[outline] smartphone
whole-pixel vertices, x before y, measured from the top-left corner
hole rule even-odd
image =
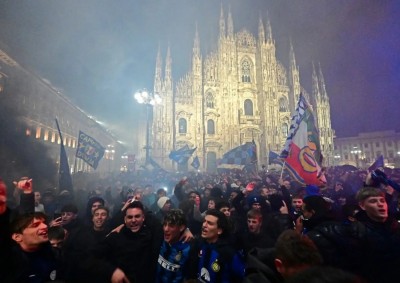
[[[61,217],[61,213],[54,213],[53,218],[54,219],[60,218]]]

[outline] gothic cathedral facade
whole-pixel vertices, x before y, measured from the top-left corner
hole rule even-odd
[[[320,134],[321,147],[325,158],[325,165],[330,165],[328,161],[332,158],[334,132],[331,126],[330,105],[321,68],[314,69],[312,76],[313,89],[311,95],[301,86],[299,72],[292,44],[290,48],[290,64],[288,71],[276,57],[276,48],[269,21],[265,25],[260,17],[257,38],[245,29],[235,33],[231,13],[226,18],[221,7],[219,30],[218,49],[203,58],[200,51],[200,41],[197,30],[194,39],[191,70],[175,84],[171,75],[172,61],[169,48],[167,52],[164,71],[160,50],[157,55],[154,85],[154,92],[162,96],[162,103],[154,106],[150,141],[152,159],[164,168],[169,169],[188,170],[190,165],[178,168],[168,157],[170,152],[186,146],[197,148],[193,155],[199,157],[201,171],[216,172],[218,160],[224,153],[247,142],[254,141],[257,147],[258,165],[268,164],[269,151],[280,152],[286,139],[292,117],[301,91],[312,104]]]

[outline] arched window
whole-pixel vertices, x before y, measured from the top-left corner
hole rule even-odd
[[[250,83],[251,81],[251,75],[250,68],[251,70],[251,65],[248,60],[244,60],[242,63],[241,69],[242,73],[242,82]]]
[[[281,130],[282,136],[287,137],[288,135],[288,126],[285,122],[283,125],[282,123]]]
[[[244,102],[244,109],[245,115],[252,116],[253,116],[253,104],[251,100],[250,99],[246,99]]]
[[[279,100],[279,111],[282,112],[288,112],[288,104],[286,98],[282,97]]]
[[[215,125],[214,121],[210,119],[210,120],[207,121],[207,134],[215,134]]]
[[[182,134],[187,133],[187,123],[186,119],[182,118],[180,118],[179,121],[179,133]]]
[[[214,99],[214,95],[213,97],[212,93],[207,93],[206,100],[206,107],[209,108],[214,108],[215,106]]]

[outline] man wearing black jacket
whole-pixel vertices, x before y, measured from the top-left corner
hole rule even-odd
[[[145,225],[145,211],[142,203],[138,201],[134,201],[128,205],[125,211],[124,225],[120,231],[112,233],[94,247],[91,251],[90,257],[85,262],[86,268],[92,278],[97,282],[122,282],[143,283],[154,282],[157,260],[163,236],[161,223],[154,218],[151,222],[148,218]]]

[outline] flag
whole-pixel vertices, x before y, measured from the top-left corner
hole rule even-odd
[[[200,166],[200,162],[198,156],[196,156],[193,160],[191,164],[191,166],[195,168],[197,171]]]
[[[280,157],[284,159],[284,166],[298,182],[309,185],[309,184],[320,185],[327,182],[326,181],[321,169],[322,156],[320,148],[319,133],[315,123],[311,107],[304,96],[300,93],[300,98],[296,110],[296,112],[292,119],[292,122],[285,145]]]
[[[96,169],[98,165],[99,162],[103,156],[105,151],[105,148],[98,142],[93,138],[89,136],[81,131],[79,131],[78,144],[78,145],[76,153],[76,157],[81,159],[83,160],[93,168]]]
[[[384,168],[384,160],[383,155],[380,155],[375,161],[368,169],[369,172],[373,171],[379,168]]]
[[[269,151],[269,164],[272,164],[275,160],[279,158],[280,155],[278,153],[271,151]]]
[[[146,165],[146,168],[151,171],[159,171],[166,172],[166,170],[161,167],[154,159],[150,157],[149,160],[149,164]]]
[[[60,150],[60,154],[59,175],[59,187],[60,191],[65,190],[72,192],[73,188],[72,180],[69,167],[67,155],[65,149],[61,132],[59,126],[58,121],[56,118],[56,123],[59,135],[61,141]]]
[[[254,142],[247,142],[245,144],[232,149],[224,154],[217,168],[234,169],[242,169],[246,166],[253,164],[256,164],[257,161],[256,146]]]
[[[175,151],[171,151],[169,155],[169,158],[179,164],[184,164],[188,162],[188,160],[192,155],[197,148],[190,149],[188,145],[186,145],[183,147]]]

